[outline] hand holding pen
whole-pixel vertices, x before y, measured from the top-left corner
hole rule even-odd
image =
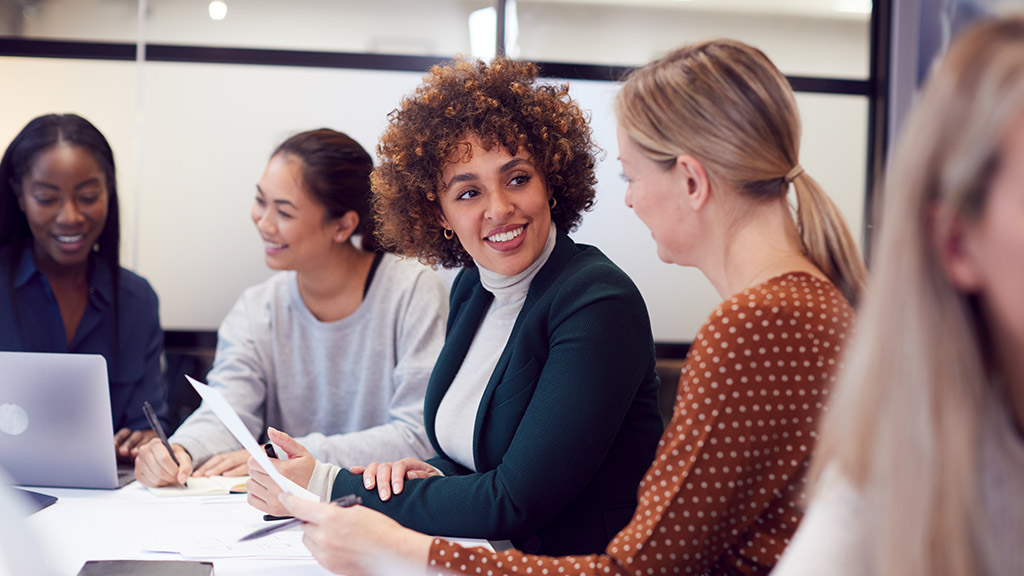
[[[273,533],[303,524],[304,520],[293,518],[255,531],[240,538],[239,542],[252,540],[266,536]],[[332,500],[330,503],[341,507],[351,507],[362,503],[361,497],[353,494],[349,494]]]
[[[161,424],[152,408],[147,402],[143,406],[143,410],[149,422],[157,437],[140,447],[138,456],[135,461],[135,477],[141,483],[147,486],[161,486],[172,485],[176,483],[183,486],[192,472],[191,458],[183,448],[177,445],[177,450],[171,446]]]

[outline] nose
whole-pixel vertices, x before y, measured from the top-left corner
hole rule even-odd
[[[506,193],[502,191],[497,191],[490,195],[490,200],[486,215],[488,219],[500,221],[510,216],[515,211],[514,204]]]
[[[82,212],[75,201],[71,200],[63,202],[63,203],[57,217],[57,221],[62,224],[74,224],[80,222],[84,219]]]
[[[627,186],[626,191],[624,198],[625,205],[629,208],[633,209],[633,203],[631,187]]]
[[[269,233],[273,231],[274,222],[273,219],[273,211],[259,206],[258,204],[254,204],[252,211],[252,218],[258,230],[262,233]]]

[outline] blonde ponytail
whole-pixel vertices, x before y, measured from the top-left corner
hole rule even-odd
[[[831,280],[853,306],[857,306],[863,294],[867,273],[863,260],[850,232],[836,205],[825,193],[817,181],[802,170],[791,180],[795,190],[797,201],[797,222],[806,256]]]
[[[752,199],[772,200],[784,197],[791,182],[795,187],[798,201],[797,221],[806,254],[855,306],[860,301],[867,270],[839,211],[821,188],[798,164],[800,125],[795,98],[787,80],[762,52],[740,42],[722,39],[692,44],[678,49],[632,73],[623,86],[614,104],[619,123],[650,160],[666,162],[684,153],[699,159],[709,173]]]

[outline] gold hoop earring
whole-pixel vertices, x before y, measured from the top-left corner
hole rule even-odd
[[[443,232],[444,237],[448,240],[452,240],[454,237],[454,231],[451,229],[445,228]]]
[[[552,195],[549,199],[549,205],[552,210],[557,206],[557,199],[553,196]]]

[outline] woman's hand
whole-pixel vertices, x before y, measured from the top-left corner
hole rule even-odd
[[[122,428],[115,433],[114,439],[114,443],[118,459],[122,461],[130,461],[138,455],[140,447],[150,440],[156,437],[156,433],[151,429],[131,431],[129,428]]]
[[[218,475],[229,476],[244,476],[248,474],[248,462],[249,456],[246,450],[242,449],[221,454],[216,455],[209,459],[194,472],[194,476],[214,476]]]
[[[433,538],[405,528],[385,515],[362,506],[345,508],[325,503],[309,502],[288,494],[282,494],[280,502],[288,513],[304,521],[303,530],[303,542],[319,563],[329,571],[350,576],[380,574],[365,568],[374,565],[376,561],[407,564],[409,569],[401,573],[421,573],[426,570]]]
[[[381,500],[386,501],[391,497],[392,493],[396,495],[401,493],[406,479],[423,478],[442,475],[439,470],[423,461],[415,458],[407,458],[394,462],[372,463],[365,467],[357,466],[348,469],[353,474],[363,474],[364,484],[367,490],[372,490],[376,485]]]
[[[183,447],[177,444],[172,444],[171,447],[180,465],[175,465],[170,454],[159,438],[153,438],[138,448],[134,466],[134,476],[143,485],[155,487],[173,485],[184,485],[193,470],[191,456]]]
[[[272,428],[268,428],[268,435],[271,441],[286,453],[288,460],[271,459],[280,473],[303,488],[307,487],[316,464],[316,460],[307,449],[287,434]],[[246,484],[248,494],[247,499],[250,505],[266,513],[277,515],[286,515],[287,513],[277,497],[282,493],[280,488],[254,458],[249,458],[248,465],[250,478]]]

